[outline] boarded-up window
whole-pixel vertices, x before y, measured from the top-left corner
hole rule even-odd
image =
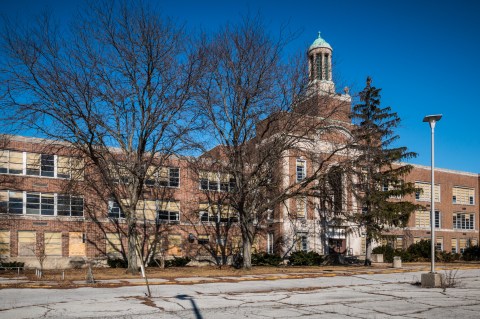
[[[296,198],[296,218],[305,218],[306,216],[307,205],[307,201],[305,197],[299,197],[301,198]]]
[[[138,201],[136,210],[137,218],[142,219],[154,221],[155,220],[156,210],[156,203],[155,201],[147,200],[140,200],[142,201]]]
[[[21,256],[35,256],[36,254],[36,232],[32,231],[18,231],[18,255]]]
[[[0,256],[4,256],[9,257],[10,255],[10,231],[4,230],[0,230]]]
[[[473,188],[453,187],[453,191],[452,202],[453,204],[472,205],[474,205],[475,190]]]
[[[109,255],[116,255],[114,256],[120,255],[121,249],[121,239],[118,233],[106,233],[106,254]]]
[[[396,237],[395,242],[395,249],[403,249],[403,237]]]
[[[240,253],[242,249],[242,240],[241,236],[232,236],[230,240],[231,242],[232,249],[232,253]]]
[[[70,178],[71,176],[71,162],[70,157],[64,156],[57,156],[57,177],[60,178]]]
[[[463,253],[468,246],[468,242],[466,238],[460,238],[459,241],[459,249],[460,253]]]
[[[45,255],[48,256],[62,256],[62,233],[60,232],[45,232],[44,235]]]
[[[181,235],[168,235],[168,246],[167,253],[168,255],[179,256],[182,254],[182,239]]]
[[[57,178],[63,178],[79,180],[83,180],[83,172],[84,162],[82,158],[63,156],[57,156]]]
[[[431,212],[422,210],[423,211],[415,211],[415,226],[421,228],[426,228],[430,227],[430,213]]]
[[[453,253],[457,253],[458,251],[457,243],[457,239],[456,238],[452,238],[451,241],[451,252]]]
[[[84,240],[83,233],[79,232],[70,232],[69,235],[69,256],[85,256],[86,254],[85,244]]]
[[[415,182],[415,188],[421,189],[419,190],[421,191],[417,191],[415,195],[416,200],[421,201],[431,201],[431,185],[430,183],[420,182]],[[434,187],[434,193],[435,191],[434,197],[434,201],[436,202],[440,202],[440,185],[436,184]]]

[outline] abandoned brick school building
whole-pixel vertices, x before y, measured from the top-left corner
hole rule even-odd
[[[48,267],[70,267],[72,261],[86,259],[104,259],[109,255],[117,256],[125,245],[125,239],[110,225],[122,222],[122,213],[117,202],[109,198],[97,198],[86,189],[73,195],[65,192],[66,184],[75,179],[80,186],[84,178],[81,167],[86,163],[83,158],[72,155],[67,146],[58,147],[51,141],[31,137],[11,136],[0,151],[0,259],[22,261],[33,267],[38,265],[36,256],[41,248],[46,257]],[[240,245],[240,237],[235,225],[238,221],[228,205],[217,210],[205,203],[204,192],[228,192],[232,186],[228,176],[213,172],[194,173],[190,168],[187,159],[173,156],[152,181],[146,181],[149,193],[156,187],[168,195],[168,199],[148,198],[142,201],[141,211],[146,220],[152,221],[152,231],[161,236],[159,251],[167,258],[174,256],[188,256],[198,259],[214,256],[215,245],[220,239],[208,231],[208,224],[220,221],[232,227],[228,249],[224,253],[231,255]],[[345,223],[330,223],[324,219],[317,202],[298,198],[271,212],[257,236],[254,250],[283,255],[295,250],[315,251],[324,255],[331,249],[353,255],[365,254],[365,238],[361,231],[351,231],[352,225]],[[436,244],[438,250],[460,253],[468,246],[479,244],[479,202],[480,174],[437,168],[435,174],[435,209]],[[315,97],[322,96],[337,102],[344,108],[331,119],[342,130],[348,130],[351,99],[346,90],[344,94],[337,94],[332,79],[332,47],[319,36],[308,50],[311,83],[310,94]],[[413,242],[430,238],[430,167],[415,165],[407,179],[423,190],[408,199],[426,208],[413,213],[406,228],[390,230],[388,242],[397,248],[405,248]],[[292,153],[284,159],[280,174],[291,180],[300,180],[308,176],[313,164],[301,154]],[[343,210],[347,212],[357,207],[345,186],[341,191]],[[298,107],[297,112],[308,112],[310,116],[322,117],[322,104],[313,107],[308,103]],[[287,206],[295,210],[295,218],[290,218]],[[325,137],[318,137],[318,143],[326,143]]]

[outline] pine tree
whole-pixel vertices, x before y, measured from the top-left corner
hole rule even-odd
[[[405,195],[412,194],[416,191],[413,183],[405,182],[404,177],[410,172],[413,167],[400,162],[407,159],[416,157],[416,153],[408,151],[406,147],[399,147],[394,145],[399,138],[395,131],[401,121],[396,112],[392,112],[390,107],[381,107],[380,98],[380,89],[371,85],[372,80],[368,76],[366,86],[359,95],[360,102],[353,107],[352,116],[354,127],[352,134],[355,141],[355,154],[351,168],[353,172],[349,175],[352,179],[351,183],[359,208],[358,212],[353,215],[354,222],[366,233],[366,252],[365,265],[370,265],[372,241],[380,238],[390,227],[405,227],[411,214],[418,206],[403,199]]]

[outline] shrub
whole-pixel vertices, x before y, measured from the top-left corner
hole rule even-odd
[[[443,251],[436,253],[436,260],[440,261],[441,262],[452,262],[460,259],[460,254],[459,254]]]
[[[262,253],[255,253],[253,254],[252,255],[252,265],[259,266],[279,266],[283,259],[279,256],[274,254]]]
[[[319,265],[324,261],[323,256],[322,256],[317,253],[312,251],[308,252],[302,251],[297,251],[295,252],[294,252],[290,255],[289,260],[290,265],[297,266],[310,266]]]
[[[431,244],[430,240],[420,240],[420,241],[409,246],[407,250],[410,254],[412,256],[412,260],[415,261],[423,261],[427,260],[431,258]]]
[[[171,267],[184,267],[192,260],[188,257],[175,257],[174,255],[174,258],[169,260],[165,260],[165,266],[166,268]]]
[[[114,268],[126,268],[128,267],[128,263],[126,260],[119,258],[110,258],[106,260],[109,267]]]
[[[463,253],[463,259],[467,261],[476,261],[480,260],[480,246],[478,245],[474,245],[476,246],[471,246],[465,249]]]

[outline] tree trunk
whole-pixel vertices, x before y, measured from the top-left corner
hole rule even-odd
[[[372,245],[372,241],[370,237],[368,235],[366,238],[366,252],[365,261],[364,265],[367,266],[371,266],[371,261]]]
[[[243,269],[250,270],[252,266],[251,259],[252,248],[252,244],[249,239],[248,236],[243,236]]]
[[[136,245],[136,240],[135,225],[134,221],[129,223],[128,238],[128,243],[127,260],[128,264],[127,273],[134,275],[138,274],[138,269]]]

